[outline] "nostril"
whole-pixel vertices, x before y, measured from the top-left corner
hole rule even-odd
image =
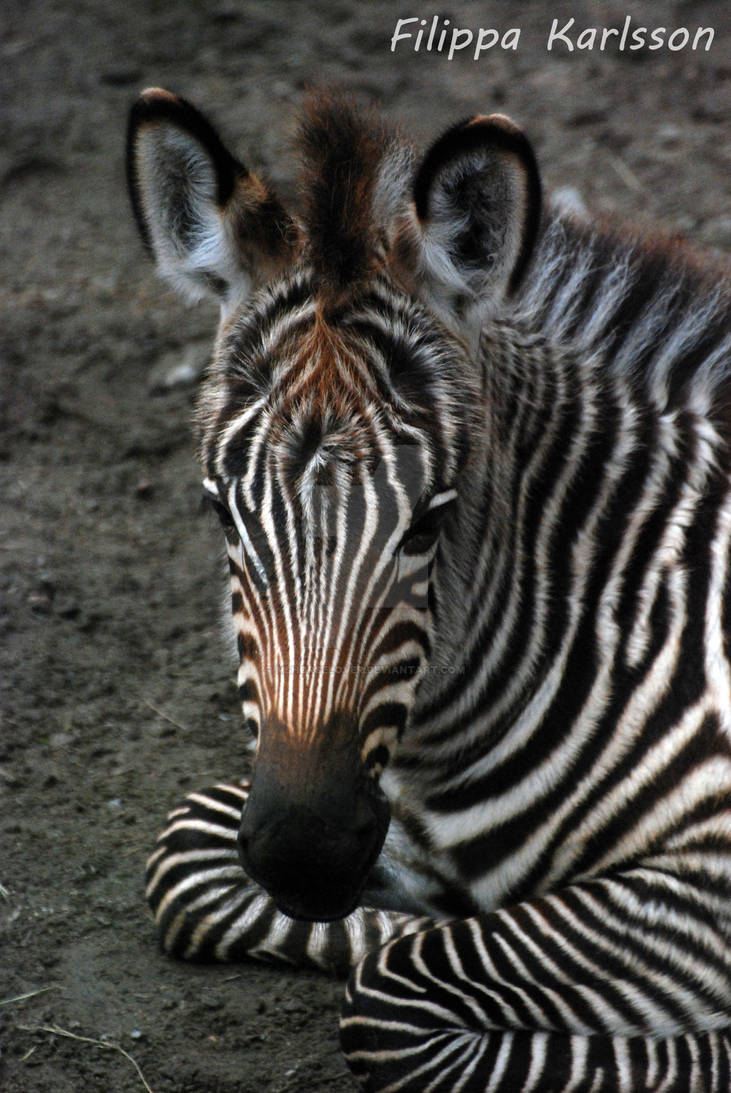
[[[353,856],[357,858],[368,857],[374,843],[378,838],[378,824],[377,817],[371,807],[367,803],[357,808],[350,831]]]
[[[237,836],[237,847],[240,860],[246,871],[249,872],[249,852],[251,837],[251,833],[244,814]]]

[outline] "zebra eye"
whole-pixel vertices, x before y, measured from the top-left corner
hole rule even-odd
[[[235,524],[232,516],[227,506],[223,503],[218,495],[204,485],[201,501],[202,508],[207,508],[215,512],[220,522],[227,537],[235,533]]]
[[[449,490],[432,498],[416,517],[411,526],[403,536],[398,548],[403,554],[410,555],[427,554],[435,545],[444,522],[448,514],[453,511],[457,491]]]
[[[404,535],[399,545],[399,549],[403,554],[410,555],[426,554],[431,550],[438,538],[441,527],[441,521],[437,515],[427,512],[413,524]]]

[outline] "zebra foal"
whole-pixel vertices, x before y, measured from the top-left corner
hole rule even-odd
[[[340,1026],[345,1059],[365,1088],[380,1093],[638,1093],[727,1093],[731,1085],[731,574],[731,383],[727,289],[721,276],[660,238],[637,239],[544,204],[535,157],[523,133],[503,116],[476,117],[451,128],[420,157],[380,120],[323,95],[309,102],[302,121],[300,206],[293,213],[227,150],[210,124],[185,100],[153,88],[132,107],[127,170],[136,220],[161,272],[190,299],[213,293],[221,303],[221,323],[196,413],[205,495],[220,516],[227,543],[243,719],[254,740],[250,775],[188,796],[171,814],[148,864],[148,893],[165,951],[187,958],[258,958],[351,972]],[[232,762],[248,770],[241,742]]]

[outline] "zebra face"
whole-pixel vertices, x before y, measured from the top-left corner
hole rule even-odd
[[[222,306],[215,356],[199,402],[198,420],[206,495],[220,514],[228,542],[234,622],[240,657],[238,680],[245,720],[257,738],[254,773],[239,837],[243,865],[290,915],[321,919],[340,917],[355,906],[385,837],[390,814],[377,780],[410,716],[438,621],[440,554],[452,536],[470,534],[470,520],[455,506],[460,479],[483,426],[486,377],[475,353],[477,331],[517,285],[529,261],[538,226],[541,191],[533,155],[523,135],[502,116],[477,117],[446,132],[417,164],[413,150],[377,119],[360,116],[346,103],[321,97],[310,103],[299,135],[303,166],[298,213],[290,214],[266,185],[232,156],[208,122],[188,102],[157,88],[143,94],[131,113],[127,164],[133,207],[144,239],[163,275],[191,300],[213,293]]]
[[[419,681],[427,668],[434,620],[433,595],[440,542],[454,524],[460,441],[454,433],[465,425],[445,369],[458,358],[459,348],[414,308],[409,327],[407,302],[380,285],[378,310],[373,307],[374,288],[326,323],[316,303],[300,306],[296,339],[281,297],[293,288],[264,293],[229,322],[201,400],[205,494],[218,514],[227,539],[233,618],[240,659],[238,682],[244,719],[257,741],[252,785],[238,840],[243,864],[289,914],[321,919],[340,917],[352,909],[384,842],[390,811],[377,782],[409,718]],[[400,336],[383,332],[383,317],[389,308],[401,314]],[[405,399],[404,378],[418,389]]]

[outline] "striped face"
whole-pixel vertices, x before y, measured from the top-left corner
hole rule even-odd
[[[429,655],[430,593],[440,533],[454,507],[457,459],[464,440],[452,376],[457,349],[422,312],[379,284],[326,321],[316,300],[306,297],[307,277],[303,275],[260,298],[229,323],[219,343],[217,363],[201,401],[205,491],[222,519],[228,542],[233,614],[241,660],[238,679],[245,721],[265,749],[268,726],[275,724],[297,750],[310,747],[333,720],[348,724],[363,768],[379,772],[404,726]]]
[[[278,896],[283,910],[324,919],[347,912],[379,851],[388,825],[388,808],[376,781],[409,717],[418,683],[428,663],[433,616],[431,595],[441,538],[453,523],[460,454],[465,450],[464,417],[453,376],[460,349],[421,309],[397,294],[382,280],[326,318],[304,271],[283,285],[265,291],[226,324],[218,343],[217,359],[199,405],[206,494],[221,518],[228,544],[233,616],[240,657],[238,680],[245,721],[257,739],[256,771],[239,843],[247,870]],[[283,893],[277,862],[290,859],[301,829],[310,841],[314,818],[324,827],[327,860],[340,862],[321,905],[304,892]]]

